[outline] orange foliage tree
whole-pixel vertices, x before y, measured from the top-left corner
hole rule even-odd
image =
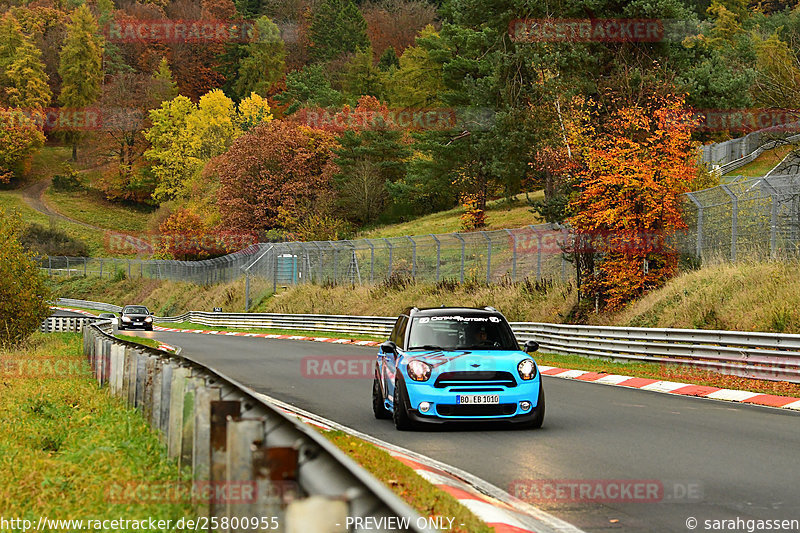
[[[647,291],[662,285],[677,270],[678,254],[673,243],[676,233],[686,228],[682,215],[682,194],[689,191],[698,174],[695,146],[691,140],[692,121],[681,96],[653,96],[641,103],[607,111],[595,105],[583,119],[569,128],[570,141],[580,160],[576,175],[580,192],[569,205],[573,214],[569,221],[575,232],[575,251],[578,262],[578,279],[582,297],[593,297],[598,305],[608,310],[615,310]]]

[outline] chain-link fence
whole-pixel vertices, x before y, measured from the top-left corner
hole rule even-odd
[[[147,260],[132,259],[52,257],[43,259],[41,265],[52,276],[90,275],[113,278],[117,277],[163,279],[208,284],[233,281],[243,277],[270,282],[273,287],[306,283],[359,284],[377,283],[395,274],[432,282],[444,279],[475,279],[492,283],[502,279],[519,280],[529,276],[539,279],[566,279],[571,275],[563,250],[569,234],[567,229],[558,225],[540,224],[517,229],[334,241],[290,242],[257,244],[234,254],[202,261]]]
[[[428,283],[450,278],[462,282],[468,279],[494,283],[505,279],[516,281],[525,278],[567,280],[574,276],[574,267],[564,252],[570,243],[570,232],[565,226],[541,224],[514,229],[336,241],[262,243],[223,257],[200,261],[52,257],[43,259],[41,265],[52,277],[90,275],[112,278],[145,278],[192,282],[205,285],[245,279],[248,289],[252,281],[264,289],[307,283],[364,285],[378,283],[395,274]],[[684,215],[689,230],[677,238],[677,250],[704,260],[713,257],[734,261],[743,257],[766,258],[797,257],[800,253],[800,174],[737,180],[728,184],[687,194]]]
[[[797,257],[800,247],[800,175],[795,174],[738,180],[729,184],[687,194],[688,202],[683,216],[689,228],[681,243],[681,249],[702,259],[716,257],[735,261],[746,256],[757,258],[774,258]]]

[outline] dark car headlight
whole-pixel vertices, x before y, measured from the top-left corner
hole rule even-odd
[[[425,381],[430,378],[432,369],[430,365],[421,361],[415,360],[408,363],[407,368],[408,374],[411,379],[415,381]]]
[[[143,320],[146,322],[152,322],[152,317],[147,317]]]
[[[537,372],[535,364],[533,360],[528,358],[523,360],[519,363],[517,368],[520,376],[523,380],[527,381],[531,380],[536,377]]]

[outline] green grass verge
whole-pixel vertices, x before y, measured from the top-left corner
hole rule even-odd
[[[133,342],[146,346],[157,349],[162,343],[155,339],[146,337],[141,337],[134,335],[123,333],[118,332],[116,337],[126,341]]]
[[[115,501],[109,491],[130,482],[164,484],[190,481],[188,475],[180,471],[175,462],[168,459],[165,450],[139,413],[97,386],[82,353],[82,337],[78,334],[36,334],[23,346],[14,350],[0,352],[3,362],[0,401],[0,508],[5,516],[36,520],[42,515],[52,519],[146,519],[150,517],[175,520],[196,515],[192,505],[118,497]]]
[[[577,355],[566,355],[542,353],[535,353],[534,358],[539,364],[549,366],[653,379],[747,391],[784,396],[800,397],[800,384],[778,381],[759,380],[725,375],[710,371],[683,366],[652,363],[629,363],[595,359]]]
[[[381,481],[419,513],[424,517],[434,516],[452,520],[453,527],[447,531],[458,533],[489,533],[495,531],[474,515],[450,494],[436,487],[421,477],[411,468],[375,446],[341,431],[328,431],[323,433],[327,438]]]
[[[215,331],[240,332],[266,334],[306,336],[315,337],[324,337],[348,339],[359,340],[376,340],[383,339],[385,336],[375,336],[351,334],[333,331],[311,331],[283,329],[261,328],[240,328],[217,326],[210,326],[189,322],[181,322],[179,323],[156,323],[155,325],[160,327],[180,329],[189,329]]]
[[[57,192],[49,188],[44,195],[55,210],[64,215],[76,220],[102,228],[120,232],[138,234],[146,231],[148,223],[152,210],[147,208],[135,208],[107,201],[96,191]]]
[[[727,174],[726,177],[736,176],[757,177],[763,176],[778,164],[790,152],[796,147],[792,145],[784,145],[771,150],[767,150],[763,152],[753,161],[744,166],[734,170]]]
[[[377,228],[367,231],[360,237],[371,238],[376,238],[447,233],[462,231],[460,217],[465,212],[461,206],[453,209],[424,216],[410,221]],[[524,193],[509,202],[504,199],[492,201],[487,203],[485,230],[493,230],[509,228],[515,228],[543,222],[538,216],[530,211],[531,207],[527,203]],[[537,191],[529,194],[530,199],[543,199],[544,195],[543,191]]]

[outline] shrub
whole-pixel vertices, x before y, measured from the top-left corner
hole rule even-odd
[[[62,173],[58,174],[53,177],[52,185],[54,190],[61,192],[75,191],[83,189],[83,184],[78,173],[72,166],[65,162],[62,167]]]
[[[36,224],[31,224],[24,229],[19,238],[22,245],[29,250],[39,255],[58,256],[81,257],[88,256],[88,248],[85,242],[71,237],[61,230],[54,227],[49,228]]]
[[[8,215],[0,208],[0,347],[7,347],[17,344],[39,328],[42,320],[50,314],[47,301],[50,297],[50,292],[46,286],[46,280],[29,252],[25,250],[19,240],[21,223],[18,215]]]

